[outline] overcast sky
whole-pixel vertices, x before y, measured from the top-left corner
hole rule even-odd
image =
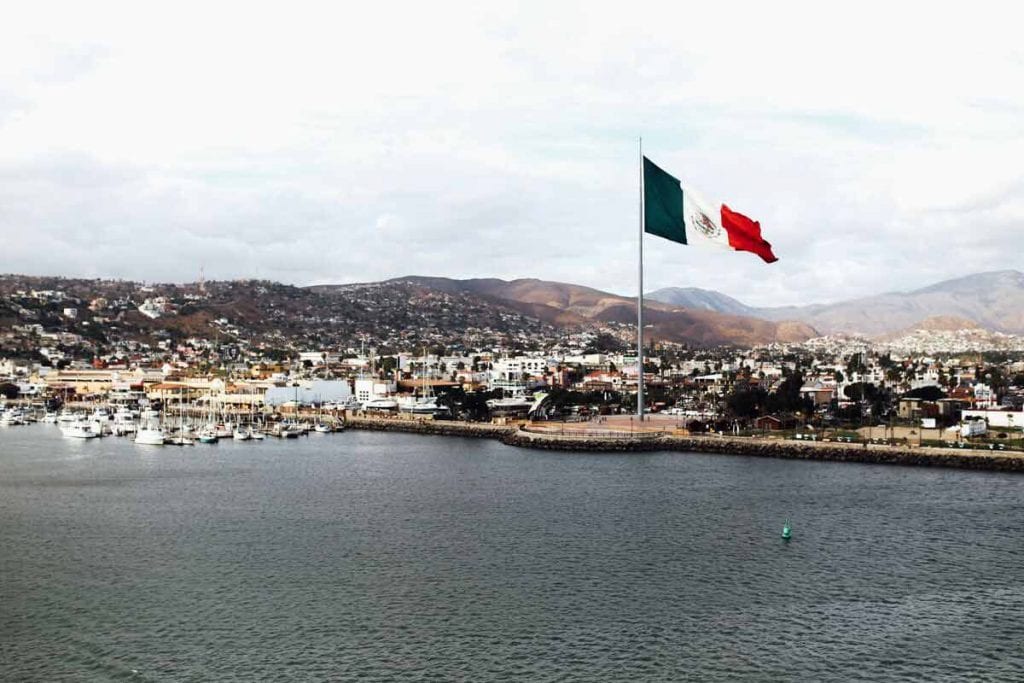
[[[411,274],[459,277],[534,277],[578,283],[626,294],[635,293],[638,198],[637,135],[650,158],[700,191],[760,221],[780,260],[769,267],[752,255],[709,251],[647,238],[646,287],[697,286],[722,291],[753,305],[810,303],[920,286],[951,276],[1021,266],[1024,214],[1024,46],[1015,4],[963,3],[954,11],[903,9],[903,3],[785,3],[593,3],[298,3],[69,3],[22,2],[8,8],[0,29],[0,272],[181,281],[250,277],[300,284],[364,281]]]

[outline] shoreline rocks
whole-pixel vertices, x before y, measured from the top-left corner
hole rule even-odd
[[[414,419],[350,417],[344,421],[347,428],[375,431],[383,431],[413,433],[443,436],[455,436],[475,438],[503,439],[515,431],[514,427],[496,425],[446,421],[418,420]]]
[[[931,448],[865,447],[861,444],[807,443],[779,440],[668,436],[641,439],[580,436],[564,436],[523,431],[515,427],[461,422],[395,419],[351,418],[345,422],[349,428],[369,430],[494,439],[515,447],[573,452],[669,452],[751,456],[785,459],[891,465],[937,467],[1004,472],[1024,472],[1024,456],[1018,454],[953,451]]]

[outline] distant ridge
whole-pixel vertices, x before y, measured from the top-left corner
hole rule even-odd
[[[187,335],[209,328],[211,321],[226,317],[257,335],[276,329],[304,333],[326,324],[361,330],[430,328],[442,335],[467,328],[533,333],[541,329],[558,334],[557,328],[614,323],[627,326],[635,325],[636,299],[580,285],[529,278],[506,280],[495,278],[456,279],[440,277],[407,276],[379,282],[298,287],[265,281],[241,280],[205,284],[218,290],[218,297],[182,303],[178,314],[150,320],[129,305],[122,322],[140,335],[171,327]],[[772,308],[754,308],[718,292],[696,288],[668,288],[648,293],[645,307],[649,338],[701,346],[724,345],[746,346],[775,342],[798,342],[827,333],[845,333],[876,337],[922,330],[938,332],[980,328],[993,332],[1024,334],[1024,274],[1014,269],[958,277],[906,292],[892,292],[835,303]],[[126,300],[137,294],[137,282],[11,275],[0,276],[0,295],[20,289],[59,289],[86,302],[100,296],[109,300]],[[0,301],[0,327],[24,323],[24,316],[17,305]],[[172,297],[197,285],[149,284],[144,291]],[[53,323],[69,324],[53,311],[36,314]]]
[[[937,318],[955,318],[990,330],[1011,333],[1024,333],[1024,274],[1015,270],[1004,270],[957,277],[907,292],[892,292],[829,304],[765,308],[749,307],[725,295],[705,290],[670,288],[655,291],[647,295],[654,299],[679,305],[690,296],[691,304],[722,312],[743,311],[743,315],[769,320],[799,320],[824,333],[840,332],[864,334],[870,336],[889,334],[908,329],[926,320]]]
[[[614,322],[628,324],[636,321],[636,299],[578,285],[527,278],[508,281],[493,278],[460,280],[425,276],[407,276],[387,281],[415,284],[440,291],[468,293],[490,298],[523,313],[553,324],[568,324],[584,322]],[[729,313],[649,301],[645,306],[647,323],[651,326],[651,338],[704,346],[727,344],[743,346],[774,342],[800,342],[819,334],[812,327],[797,321],[773,321]]]
[[[692,287],[670,287],[656,290],[644,295],[648,298],[675,306],[699,310],[707,310],[744,316],[763,317],[759,313],[759,309],[748,306],[729,296],[716,291]]]
[[[936,332],[954,332],[962,330],[979,330],[983,329],[980,325],[973,321],[953,316],[934,316],[917,322],[903,329],[876,336],[878,341],[888,341],[917,333],[921,331]]]

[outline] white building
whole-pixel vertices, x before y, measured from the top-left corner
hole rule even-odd
[[[340,360],[339,354],[335,352],[323,351],[304,351],[299,353],[299,362],[304,364],[307,360],[313,365],[321,365],[325,363],[332,364],[337,364]]]
[[[981,409],[993,408],[996,407],[996,397],[995,393],[989,385],[978,382],[973,388],[975,403],[974,405]]]
[[[991,427],[1021,429],[1024,425],[1024,410],[1020,411],[978,410],[963,410],[961,414],[963,421],[983,420]]]
[[[168,304],[167,300],[163,297],[151,298],[145,299],[144,303],[138,306],[138,311],[152,319],[158,318],[166,312]]]
[[[963,422],[960,428],[960,434],[964,437],[970,437],[985,434],[987,430],[986,423],[980,420],[968,421]]]
[[[364,403],[372,399],[384,397],[394,394],[397,390],[396,382],[374,378],[360,378],[355,380],[355,396],[357,401]]]
[[[519,356],[513,358],[497,359],[492,363],[491,380],[521,380],[526,375],[535,378],[542,376],[548,368],[555,369],[558,365],[557,361],[543,357]]]

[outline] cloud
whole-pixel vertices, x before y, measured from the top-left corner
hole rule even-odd
[[[914,287],[966,271],[1018,267],[1016,242],[1024,217],[1024,172],[1019,170],[1024,94],[1008,85],[1024,81],[1024,65],[1011,22],[992,22],[984,8],[954,15],[872,3],[844,9],[804,3],[784,7],[752,3],[678,7],[644,3],[628,12],[589,3],[525,3],[499,9],[471,3],[362,7],[309,3],[280,7],[182,4],[159,15],[143,5],[66,4],[56,8],[22,4],[0,32],[0,271],[193,280],[202,264],[208,277],[268,277],[295,283],[362,281],[414,273],[453,276],[543,277],[633,294],[636,287],[637,135],[650,157],[704,193],[758,219],[781,261],[768,267],[752,256],[701,252],[648,237],[646,286],[698,286],[721,290],[753,305],[805,303]]]

